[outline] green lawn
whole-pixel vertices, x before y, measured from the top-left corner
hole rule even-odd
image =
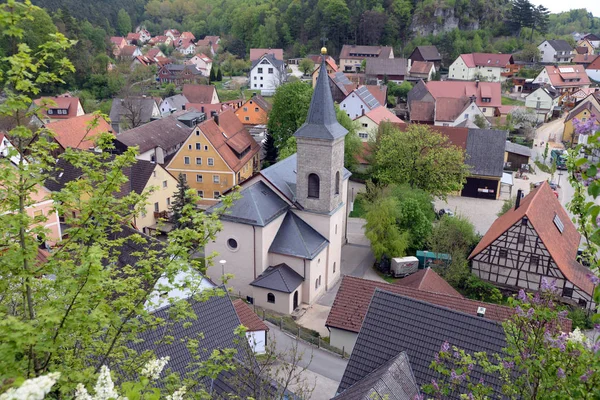
[[[517,100],[507,97],[502,96],[501,100],[501,104],[504,105],[509,105],[522,106],[526,104],[523,101]]]

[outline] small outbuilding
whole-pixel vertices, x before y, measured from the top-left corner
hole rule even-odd
[[[516,171],[522,168],[522,166],[529,164],[531,156],[531,150],[529,147],[521,145],[508,141],[506,141],[504,157],[504,170]]]

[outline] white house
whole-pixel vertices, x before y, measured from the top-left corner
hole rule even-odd
[[[260,90],[262,96],[272,96],[280,85],[286,82],[287,78],[286,67],[284,62],[278,59],[277,60],[273,54],[265,54],[257,60],[252,62],[252,65],[249,76],[250,81],[249,84],[251,90]]]
[[[535,110],[538,122],[544,122],[551,117],[554,108],[558,106],[558,102],[560,97],[560,93],[550,86],[543,86],[526,96],[525,101],[525,106],[529,109]]]
[[[350,93],[340,104],[340,109],[346,112],[351,119],[355,119],[360,116],[382,105],[373,94],[366,86],[361,86]]]
[[[161,114],[167,113],[173,111],[173,110],[178,111],[185,110],[185,105],[189,102],[187,98],[181,94],[171,96],[164,99],[160,104],[159,108]]]
[[[208,266],[208,275],[217,283],[224,274],[233,274],[227,285],[258,306],[289,314],[303,304],[313,304],[325,291],[334,286],[340,277],[341,250],[345,237],[348,179],[350,174],[344,167],[344,138],[347,132],[337,121],[326,68],[322,65],[305,124],[296,131],[297,153],[269,167],[243,183],[239,198],[221,215],[222,229],[206,247],[207,254],[217,252],[226,263]],[[220,203],[206,211],[210,213],[220,212]]]
[[[538,44],[538,49],[540,52],[540,62],[545,63],[551,64],[562,63],[568,63],[572,62],[574,56],[572,47],[569,43],[564,40],[546,40],[539,45]]]
[[[191,59],[185,61],[185,64],[191,64],[195,65],[197,69],[201,71],[204,76],[209,76],[211,71],[213,62],[211,58],[207,56],[203,53],[195,54]]]
[[[453,62],[449,68],[448,77],[449,80],[474,80],[478,79],[488,81],[499,81],[503,80],[502,73],[509,71],[509,65],[514,63],[512,55],[508,54],[480,53],[473,53],[469,54],[462,54]]]
[[[177,49],[178,52],[184,55],[190,55],[195,53],[196,51],[196,45],[189,39],[179,39]]]

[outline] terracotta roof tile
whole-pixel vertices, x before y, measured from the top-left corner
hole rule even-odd
[[[434,65],[434,62],[414,61],[411,66],[410,73],[413,74],[428,74],[431,70]]]
[[[378,125],[382,122],[385,121],[398,124],[404,124],[404,122],[388,109],[384,106],[379,106],[369,111],[365,115]]]
[[[464,297],[441,277],[430,268],[426,268],[421,270],[395,282],[396,285],[434,293],[446,294],[450,296],[463,298]]]
[[[394,284],[368,280],[349,276],[344,276],[326,322],[326,326],[358,333],[376,288],[397,294],[471,315],[476,316],[478,307],[486,307],[485,319],[502,322],[510,318],[514,312],[511,308],[495,304],[481,302],[440,293],[434,293]]]
[[[600,56],[596,56],[596,57],[587,67],[587,69],[600,70]]]
[[[245,326],[249,332],[262,331],[268,331],[269,329],[266,325],[254,312],[247,303],[240,299],[236,299],[233,303],[236,312],[240,320],[241,324]]]
[[[464,127],[455,127],[435,126],[431,125],[433,126],[428,126],[428,128],[441,134],[448,138],[451,144],[465,150],[467,149],[467,141],[469,134],[469,129]],[[409,124],[405,124],[397,127],[402,131],[407,130],[410,126]]]
[[[77,116],[78,106],[80,103],[79,97],[73,97],[64,95],[66,96],[46,97],[42,97],[33,101],[36,106],[42,106],[43,103],[45,108],[39,111],[46,116],[53,119],[67,119],[72,118]],[[67,115],[53,113],[52,115],[48,115],[48,109],[67,109]],[[56,105],[50,105],[50,101],[56,103]]]
[[[589,78],[582,65],[569,65],[567,66],[560,66],[556,67],[552,66],[546,66],[545,69],[549,77],[551,84],[556,88],[567,86],[572,86],[589,85],[590,81]],[[575,82],[565,82],[565,79],[580,79]]]
[[[421,122],[429,122],[433,123],[434,119],[435,107],[435,103],[426,101],[415,100],[411,102],[410,117],[410,121]]]
[[[189,102],[194,103],[211,103],[212,101],[213,95],[217,89],[214,86],[210,85],[188,84],[184,84],[182,94],[187,98]]]
[[[519,208],[510,210],[496,220],[473,251],[469,257],[471,259],[485,249],[501,235],[516,223],[526,216],[534,228],[559,269],[567,279],[582,290],[591,295],[595,287],[587,276],[590,271],[576,261],[577,253],[581,236],[548,184],[544,182],[541,186],[530,193],[522,200]],[[564,225],[562,234],[553,222],[556,215]]]
[[[434,98],[457,98],[476,96],[476,104],[481,107],[497,107],[501,106],[501,84],[498,82],[483,82],[461,81],[432,81],[426,83],[427,89]],[[487,97],[490,96],[491,102],[483,102],[481,97]]]
[[[513,58],[511,54],[482,53],[473,53],[469,54],[462,54],[463,60],[465,59],[465,56],[469,56],[472,63],[472,65],[466,64],[470,67],[482,66],[483,67],[505,67],[508,65],[513,63]]]
[[[99,118],[97,126],[93,128],[88,132],[88,125],[96,116],[92,114],[89,114],[64,120],[53,122],[46,125],[47,128],[55,133],[55,139],[64,149],[68,148],[89,149],[94,146],[94,137],[100,133],[111,131],[111,127],[103,118]]]
[[[270,54],[274,55],[275,59],[282,61],[284,56],[283,53],[283,49],[268,49],[258,48],[256,49],[250,49],[250,61],[255,61],[259,59],[264,55],[266,54]]]
[[[387,102],[387,86],[385,85],[380,86],[376,85],[365,85],[365,86],[369,92],[373,95],[380,105],[384,106]]]

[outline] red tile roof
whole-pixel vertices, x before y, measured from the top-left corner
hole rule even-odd
[[[452,122],[456,120],[459,116],[466,108],[470,103],[470,99],[465,97],[459,98],[447,98],[441,97],[436,99],[435,116],[434,120],[439,121]]]
[[[591,63],[598,58],[598,55],[588,54],[576,54],[572,62],[576,64],[587,65]]]
[[[583,66],[581,65],[568,65],[564,66],[546,66],[545,69],[549,77],[551,84],[556,88],[573,86],[588,85],[591,83],[587,74]],[[580,80],[573,82],[565,82],[566,79],[574,79],[576,78]]]
[[[128,56],[133,57],[133,56],[137,49],[138,51],[138,47],[134,45],[125,45],[121,50],[120,55],[123,56]]]
[[[600,56],[596,56],[596,57],[587,67],[587,69],[600,70]]]
[[[232,301],[237,315],[240,320],[241,324],[245,326],[249,332],[262,331],[268,331],[269,329],[266,325],[254,312],[247,303],[240,299],[236,299],[238,300]]]
[[[146,57],[153,59],[158,56],[159,53],[161,53],[161,50],[158,48],[152,48],[146,53]]]
[[[429,292],[399,285],[369,280],[348,276],[344,276],[341,283],[325,325],[328,327],[332,327],[358,333],[361,327],[372,297],[376,288],[457,311],[476,316],[478,307],[486,307],[485,319],[499,322],[506,321],[514,314],[514,310],[508,307],[495,304],[481,302],[445,294]]]
[[[79,98],[75,97],[65,96],[59,96],[57,97],[42,97],[33,101],[36,106],[42,106],[42,103],[44,103],[44,109],[39,111],[43,114],[52,119],[66,119],[73,118],[77,116],[78,106],[80,102]],[[47,112],[48,109],[67,109],[67,115],[53,113],[52,115],[48,115]],[[51,102],[56,103],[56,106],[48,104]]]
[[[196,44],[199,47],[211,47],[212,51],[216,53],[217,49],[218,50],[220,37],[218,36],[206,36],[206,37],[202,39],[197,41]]]
[[[437,99],[442,97],[459,99],[457,98],[476,96],[476,104],[481,107],[497,107],[501,106],[501,84],[498,82],[483,82],[461,81],[432,81],[426,83],[426,87],[433,97]],[[482,97],[489,97],[492,101],[483,103]]]
[[[214,94],[216,90],[215,86],[210,85],[188,84],[184,84],[182,94],[187,98],[190,103],[212,103],[213,94]]]
[[[367,57],[365,55],[375,56],[379,58],[389,58],[392,53],[392,47],[386,46],[374,46],[352,45],[343,45],[339,58],[342,59],[363,59]]]
[[[103,119],[99,117],[97,126],[93,128],[88,132],[88,125],[96,116],[92,114],[90,114],[54,122],[45,125],[48,129],[55,133],[55,139],[64,149],[68,148],[89,149],[94,146],[94,137],[100,133],[112,131],[110,125]]]
[[[434,65],[434,62],[414,61],[411,66],[410,73],[411,74],[429,74],[429,73]]]
[[[192,34],[194,33],[188,32],[187,31],[182,33],[180,37],[184,39],[195,40],[195,36]]]
[[[364,85],[367,89],[375,98],[379,103],[381,106],[385,106],[386,103],[387,105],[387,86],[383,85],[384,86],[372,85]]]
[[[569,281],[591,296],[594,287],[587,275],[591,272],[576,261],[577,253],[581,236],[548,184],[544,182],[541,186],[530,193],[521,201],[520,207],[516,210],[514,208],[496,220],[470,255],[469,259],[474,257],[490,245],[507,230],[520,221],[526,216],[545,246],[559,269]],[[553,222],[555,216],[559,217],[564,226],[562,234]]]
[[[255,61],[259,59],[265,54],[273,54],[274,57],[278,60],[283,61],[283,49],[263,49],[260,48],[256,49],[250,49],[250,61]]]
[[[379,106],[369,111],[365,115],[378,125],[382,122],[386,121],[399,124],[404,124],[404,122],[388,109],[384,106]]]
[[[463,298],[464,297],[441,277],[430,268],[426,268],[421,270],[395,282],[396,285],[420,290],[428,292],[444,294],[451,296]]]
[[[410,119],[411,121],[420,122],[432,122],[432,124],[434,120],[435,108],[435,103],[424,101],[414,100],[411,102]]]
[[[140,33],[128,33],[127,38],[128,41],[137,40],[141,39],[140,38]]]
[[[448,138],[451,144],[460,148],[466,151],[467,144],[467,140],[469,132],[469,129],[464,127],[452,127],[440,126],[428,125],[428,128],[443,135]],[[397,127],[402,131],[407,130],[410,126],[410,124],[406,124]]]
[[[482,53],[472,53],[468,54],[461,54],[460,56],[466,64],[468,68],[474,68],[478,66],[493,67],[505,67],[508,65],[513,63],[512,55],[508,54]]]

